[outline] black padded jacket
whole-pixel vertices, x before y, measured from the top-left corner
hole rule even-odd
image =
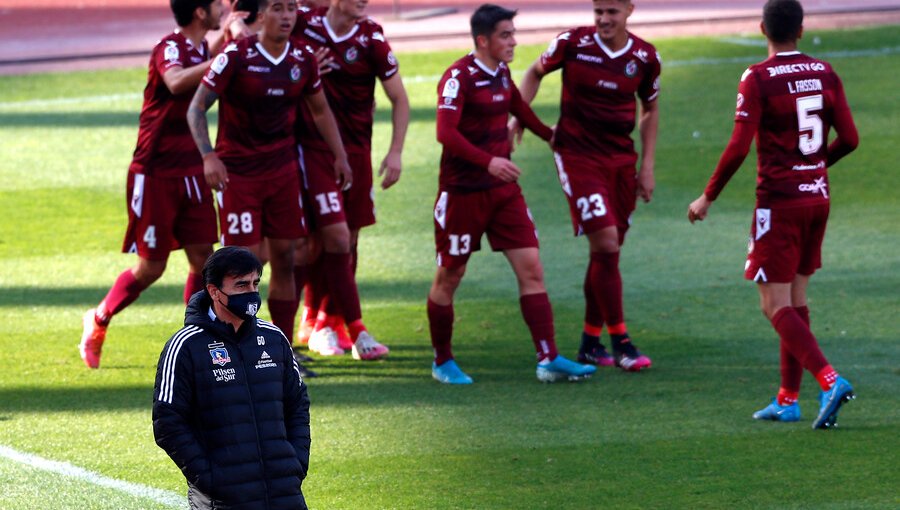
[[[217,319],[211,309],[212,301],[204,290],[193,295],[185,313],[185,326],[166,343],[159,360],[154,390],[153,429],[156,442],[182,471],[191,487],[208,496],[216,509],[252,510],[261,509],[306,509],[300,485],[307,474],[310,448],[309,401],[306,388],[292,355],[290,343],[277,327],[264,320],[246,321],[238,331]]]

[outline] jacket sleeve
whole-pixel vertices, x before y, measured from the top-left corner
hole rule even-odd
[[[192,426],[192,409],[196,408],[193,402],[194,386],[192,362],[189,350],[185,343],[188,338],[203,331],[197,328],[192,331],[187,327],[174,336],[166,345],[162,352],[158,363],[154,393],[152,416],[155,441],[169,456],[180,469],[188,482],[207,495],[213,492],[210,461]]]
[[[289,369],[285,371],[284,386],[284,402],[285,424],[288,439],[296,451],[303,470],[302,479],[308,474],[311,439],[310,430],[310,416],[309,412],[310,402],[307,391],[307,387],[302,378],[297,364],[293,357],[289,344],[286,340],[285,344],[286,358],[292,360]]]

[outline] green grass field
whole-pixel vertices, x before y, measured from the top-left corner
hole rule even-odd
[[[463,51],[400,55],[413,109],[401,183],[377,196],[379,224],[362,234],[359,285],[369,330],[393,349],[389,361],[363,364],[347,358],[316,361],[319,379],[309,380],[313,438],[311,472],[303,487],[312,509],[451,508],[900,508],[900,434],[898,318],[900,314],[900,178],[894,157],[900,133],[898,27],[872,29],[807,34],[800,49],[831,61],[843,79],[861,136],[861,148],[832,170],[832,217],[824,250],[824,265],[810,288],[813,329],[833,365],[854,383],[859,398],[842,410],[838,431],[810,431],[818,387],[807,374],[801,396],[804,418],[797,424],[757,423],[749,415],[775,395],[779,382],[777,337],[758,309],[755,287],[741,278],[753,200],[755,157],[750,157],[701,225],[688,225],[686,205],[699,194],[730,134],[737,81],[746,65],[764,58],[765,49],[712,39],[657,40],[664,62],[656,198],[638,207],[622,259],[627,316],[634,341],[655,360],[647,373],[627,374],[608,368],[582,384],[540,385],[535,378],[532,346],[518,308],[514,278],[501,255],[484,252],[474,256],[456,303],[455,350],[458,361],[477,381],[472,387],[446,387],[431,380],[425,297],[434,271],[431,209],[436,188],[440,149],[434,139],[435,78]],[[157,509],[179,507],[173,495],[185,493],[183,476],[153,441],[150,418],[153,379],[159,351],[183,319],[184,256],[174,253],[166,276],[112,322],[100,371],[86,370],[77,353],[83,312],[96,304],[133,257],[118,253],[125,224],[125,177],[135,141],[145,69],[0,78],[0,308],[7,324],[0,337],[0,509]],[[549,150],[532,135],[513,158],[525,169],[522,184],[540,231],[547,283],[555,312],[558,345],[565,354],[574,356],[583,313],[581,286],[588,248],[573,236]],[[547,123],[555,121],[559,91],[558,75],[547,78],[534,107]],[[12,459],[11,450],[81,467],[80,476],[66,476]],[[390,133],[388,111],[378,110],[374,160],[379,163]],[[543,48],[522,47],[512,68],[520,73]],[[97,477],[128,482],[135,492],[97,483]]]

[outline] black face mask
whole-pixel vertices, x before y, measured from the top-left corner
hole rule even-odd
[[[220,292],[229,298],[226,308],[241,319],[248,320],[254,319],[261,305],[261,298],[259,292],[249,292],[245,293],[228,295],[220,290]]]

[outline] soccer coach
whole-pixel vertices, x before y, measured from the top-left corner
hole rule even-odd
[[[306,388],[292,355],[290,342],[277,327],[256,317],[261,301],[258,290],[262,269],[260,262],[247,248],[226,247],[214,252],[203,268],[205,290],[193,294],[185,314],[185,326],[168,341],[160,356],[154,389],[153,428],[156,442],[183,472],[188,484],[188,498],[191,509],[307,509],[300,485],[307,474],[310,448],[309,401]]]

